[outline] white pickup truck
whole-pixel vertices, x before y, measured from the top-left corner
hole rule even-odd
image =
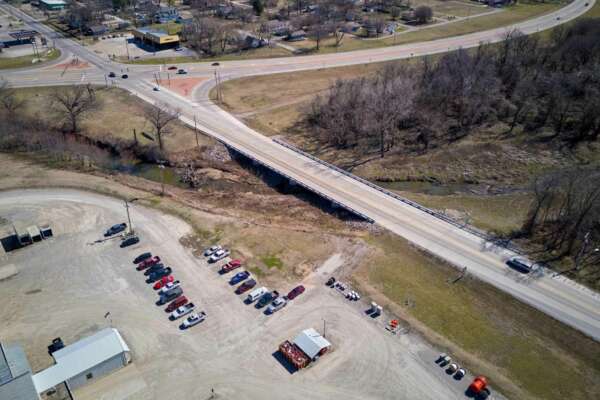
[[[174,311],[170,314],[170,320],[175,320],[184,316],[190,313],[195,309],[195,305],[192,303],[188,303],[184,305],[179,307]]]

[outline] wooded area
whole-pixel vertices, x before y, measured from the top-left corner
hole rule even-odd
[[[435,62],[428,58],[413,67],[394,65],[385,66],[374,78],[361,78],[334,83],[327,95],[317,97],[306,116],[321,142],[339,148],[356,148],[360,153],[367,154],[377,151],[382,158],[391,149],[421,151],[466,137],[477,127],[503,122],[507,127],[506,135],[513,135],[517,129],[527,134],[529,140],[554,142],[559,146],[574,147],[580,143],[596,141],[600,135],[600,20],[585,19],[568,28],[562,27],[555,29],[549,42],[542,42],[538,37],[526,36],[517,31],[507,32],[505,41],[499,45],[483,44],[473,51],[461,50],[443,56]]]

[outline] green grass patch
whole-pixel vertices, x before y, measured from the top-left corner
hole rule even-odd
[[[510,296],[496,289],[468,276],[454,284],[448,283],[460,274],[452,268],[442,266],[435,260],[414,249],[405,241],[389,234],[369,240],[380,252],[369,259],[368,278],[383,294],[433,331],[440,334],[470,353],[485,361],[522,390],[538,398],[549,399],[594,399],[600,388],[600,344],[538,311],[519,302]],[[512,398],[525,398],[510,384],[503,386],[503,381],[491,383]],[[494,375],[494,370],[486,371],[475,371]]]
[[[33,54],[31,55],[16,57],[5,58],[5,57],[0,58],[0,69],[7,69],[20,68],[27,67],[35,65],[39,65],[42,63],[57,59],[61,54],[58,49],[52,49],[41,55],[40,61],[34,62],[36,58]]]
[[[256,266],[250,266],[246,268],[249,272],[250,272],[256,277],[260,279],[266,276],[266,274],[260,267]]]
[[[283,262],[280,258],[275,255],[268,255],[260,258],[267,268],[272,269],[270,268],[275,268],[278,270],[282,270],[284,266]]]

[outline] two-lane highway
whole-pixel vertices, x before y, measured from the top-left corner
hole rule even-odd
[[[524,277],[508,269],[503,262],[513,254],[463,230],[378,191],[356,180],[280,145],[248,127],[208,100],[208,91],[214,83],[210,79],[214,69],[209,63],[188,64],[191,76],[207,77],[207,82],[195,91],[193,100],[182,97],[163,88],[159,92],[153,91],[153,74],[159,66],[144,66],[120,65],[104,59],[69,39],[57,36],[56,44],[62,50],[92,64],[94,68],[84,72],[71,71],[62,75],[54,68],[45,68],[35,71],[14,71],[4,76],[15,86],[37,86],[84,82],[104,83],[108,72],[128,67],[130,79],[115,81],[123,88],[151,103],[159,101],[181,109],[183,121],[192,125],[194,116],[201,130],[307,187],[367,216],[382,226],[455,265],[467,268],[470,273],[559,320],[570,325],[600,341],[600,296],[564,278],[554,278],[543,272],[534,276]],[[481,42],[496,42],[501,40],[508,29],[516,28],[525,33],[534,33],[573,19],[592,7],[595,1],[576,0],[560,10],[513,26],[427,42],[346,53],[284,58],[225,62],[219,67],[222,75],[226,78],[375,62],[444,52],[453,49],[477,46]],[[43,33],[48,28],[24,15],[19,16]],[[15,9],[4,6],[10,12]]]

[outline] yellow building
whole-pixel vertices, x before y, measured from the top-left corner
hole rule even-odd
[[[157,49],[163,49],[175,47],[179,46],[180,39],[177,34],[171,35],[165,32],[161,31],[153,30],[149,28],[137,28],[132,32],[135,39],[137,41],[144,45],[148,45],[153,47]]]

